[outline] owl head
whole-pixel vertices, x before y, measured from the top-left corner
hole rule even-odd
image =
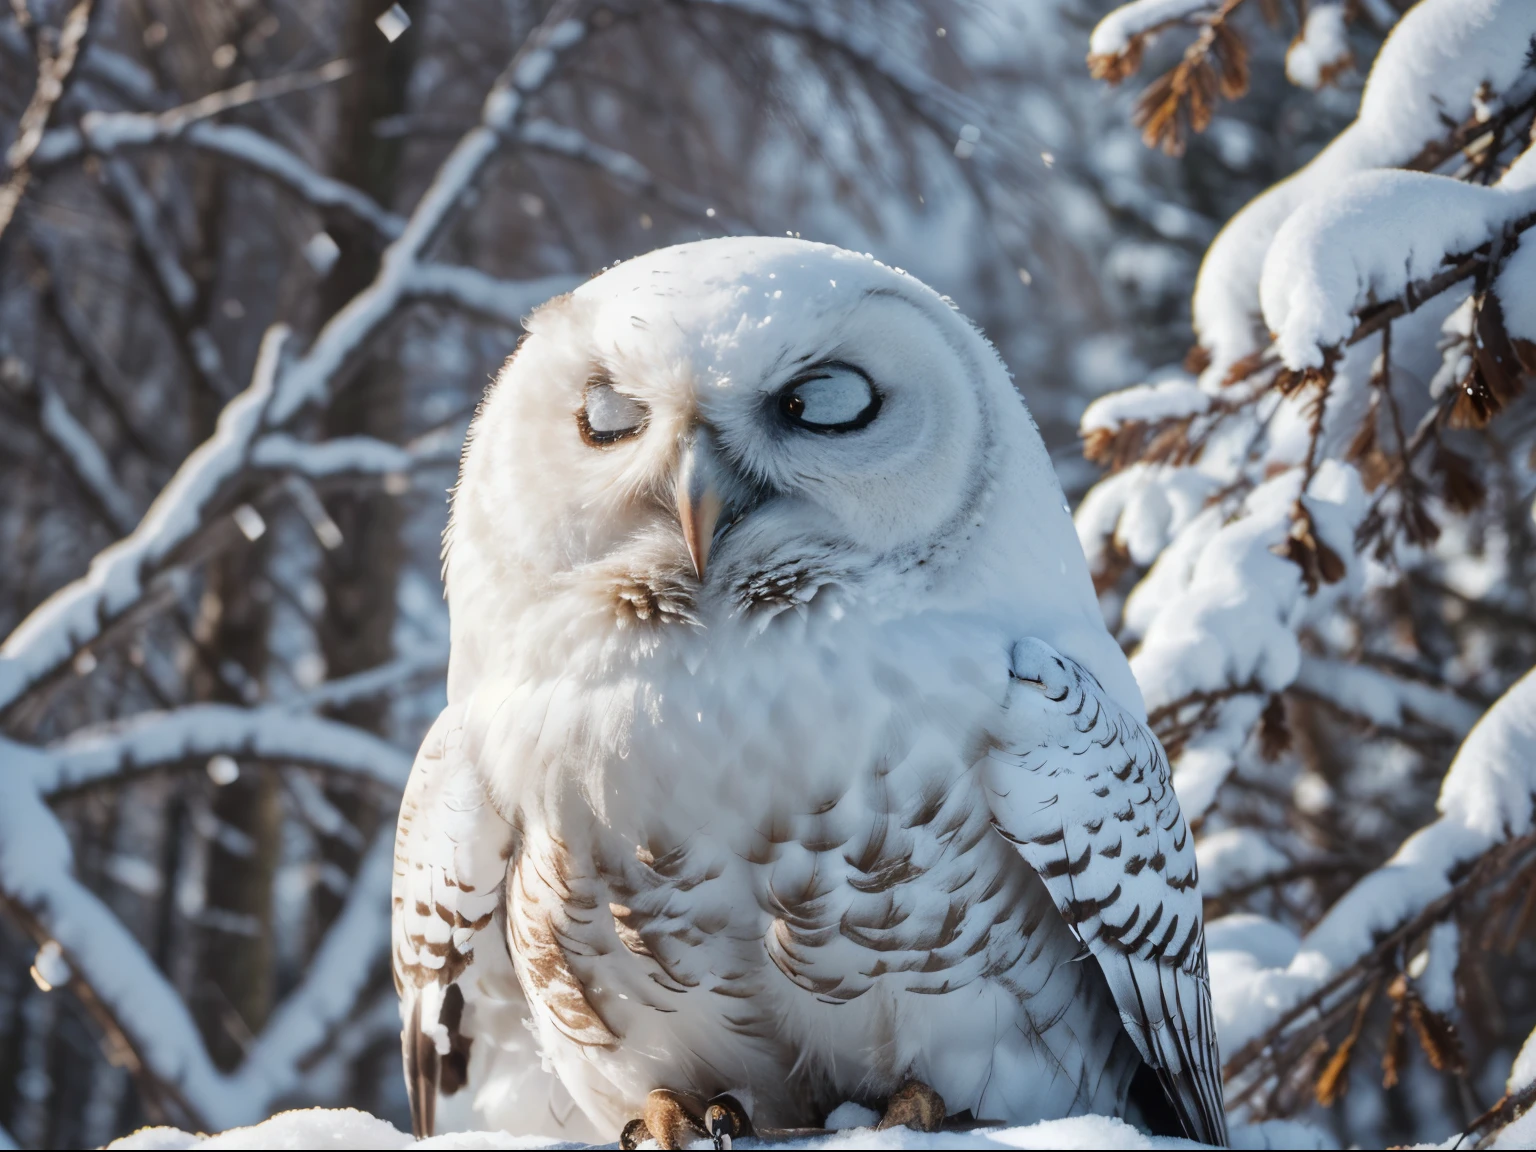
[[[790,605],[804,609],[826,593],[899,611],[917,596],[1019,598],[1031,581],[1055,602],[1070,601],[1102,630],[1079,546],[1041,440],[996,351],[945,299],[906,273],[847,250],[788,238],[725,238],[665,248],[616,266],[537,310],[474,421],[455,498],[446,571],[457,646],[510,627],[532,606],[554,609],[565,627],[643,638],[668,629],[705,630],[731,620],[769,620]]]

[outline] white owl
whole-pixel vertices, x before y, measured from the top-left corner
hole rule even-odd
[[[1072,523],[1040,437],[996,352],[943,296],[869,257],[793,239],[728,238],[664,249],[615,267],[539,310],[473,422],[445,551],[453,640],[447,706],[420,751],[400,814],[394,894],[394,967],[403,1002],[407,1078],[418,1132],[447,1117],[557,1135],[681,1145],[697,1137],[820,1124],[844,1100],[885,1109],[885,1122],[935,1127],[946,1117],[1021,1123],[1088,1112],[1127,1116],[1211,1143],[1226,1137],[1193,844],[1127,662],[1103,623]]]

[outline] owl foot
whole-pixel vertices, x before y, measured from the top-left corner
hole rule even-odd
[[[735,1138],[753,1136],[754,1132],[750,1119],[740,1102],[728,1094],[722,1094],[705,1103],[692,1094],[659,1089],[649,1093],[641,1116],[625,1126],[619,1141],[621,1149],[636,1149],[644,1140],[653,1139],[663,1149],[680,1149],[701,1138],[711,1139],[716,1149],[730,1149]]]
[[[716,1149],[732,1149],[734,1138],[753,1137],[755,1133],[751,1120],[742,1104],[732,1095],[723,1093],[713,1098],[709,1103],[704,1114],[704,1126],[712,1139]]]
[[[930,1086],[916,1080],[909,1079],[892,1094],[887,1103],[884,1113],[876,1128],[882,1130],[900,1126],[923,1132],[937,1132],[943,1127],[946,1117],[946,1107],[942,1096]]]

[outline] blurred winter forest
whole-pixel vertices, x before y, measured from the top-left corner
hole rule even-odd
[[[415,744],[442,704],[447,635],[437,551],[465,425],[532,306],[613,262],[666,243],[733,232],[793,233],[876,254],[948,293],[1000,348],[1053,448],[1112,624],[1127,646],[1197,830],[1229,1104],[1242,1118],[1297,1117],[1348,1143],[1491,1137],[1536,1097],[1536,956],[1536,716],[1533,510],[1536,413],[1521,384],[1536,365],[1536,257],[1518,239],[1535,221],[1536,4],[1503,0],[945,0],[8,0],[0,35],[0,731],[0,1148],[95,1146],[149,1121],[217,1131],[299,1104],[354,1105],[405,1125],[396,1003],[385,953],[395,807]]]

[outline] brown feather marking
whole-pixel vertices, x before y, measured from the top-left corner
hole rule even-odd
[[[541,869],[531,855],[524,854],[514,865],[507,909],[507,941],[531,1001],[543,1007],[559,1031],[578,1046],[611,1049],[617,1045],[618,1038],[586,995],[586,990],[574,970],[555,918],[572,903],[572,891],[564,882],[565,871],[560,860],[550,860],[548,869]],[[550,885],[548,872],[561,877],[560,888]]]

